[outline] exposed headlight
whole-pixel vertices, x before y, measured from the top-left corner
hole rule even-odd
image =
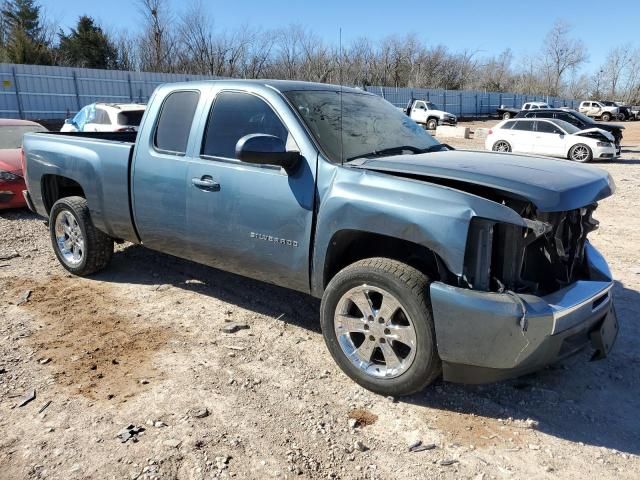
[[[0,171],[0,180],[9,181],[15,181],[20,179],[20,177],[19,176],[9,172],[4,171]]]
[[[613,145],[609,142],[606,142],[598,141],[597,144],[598,147],[610,147]]]

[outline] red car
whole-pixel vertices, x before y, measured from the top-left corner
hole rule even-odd
[[[21,150],[23,134],[30,132],[38,132],[47,131],[47,129],[37,123],[25,120],[5,119],[0,119],[0,209],[19,208],[27,205],[21,191],[26,190],[21,159]]]

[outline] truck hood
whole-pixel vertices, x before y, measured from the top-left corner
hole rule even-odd
[[[465,190],[465,186],[481,186],[508,194],[513,197],[527,200],[534,204],[539,211],[547,212],[571,210],[585,206],[611,195],[615,190],[614,182],[608,173],[596,167],[574,163],[569,161],[505,153],[458,151],[453,150],[413,155],[401,155],[363,160],[350,166],[388,174],[420,179],[428,182],[447,185],[457,189]]]

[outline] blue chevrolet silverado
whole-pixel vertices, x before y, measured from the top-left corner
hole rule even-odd
[[[497,153],[458,151],[436,141],[415,122],[381,98],[356,89],[302,82],[225,80],[162,85],[154,92],[137,133],[33,133],[24,136],[25,197],[31,209],[47,217],[53,249],[62,266],[76,275],[90,275],[108,266],[116,242],[127,241],[190,260],[321,297],[320,321],[328,350],[345,373],[364,387],[388,396],[418,392],[442,374],[445,380],[472,383],[489,382],[529,373],[590,345],[595,359],[607,356],[619,332],[612,297],[612,276],[604,259],[588,240],[588,234],[599,226],[592,216],[598,201],[614,193],[613,180],[602,170],[561,160]]]

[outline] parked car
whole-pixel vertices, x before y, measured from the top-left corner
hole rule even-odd
[[[37,123],[24,120],[4,119],[0,119],[0,209],[20,208],[26,206],[23,192],[26,188],[25,186],[21,156],[22,139],[24,134],[28,132],[44,132],[48,130]]]
[[[607,122],[618,117],[619,113],[619,107],[615,105],[613,106],[606,106],[603,102],[595,101],[581,101],[578,111],[590,117]]]
[[[631,112],[630,107],[626,106],[623,102],[606,101],[602,101],[603,104],[608,107],[618,107],[618,112],[617,119],[623,121],[630,120],[635,116]]]
[[[435,130],[438,125],[448,125],[455,126],[457,123],[457,117],[450,113],[438,109],[432,102],[423,100],[414,100],[416,99],[410,101],[405,111],[416,123],[423,125],[429,130]]]
[[[614,136],[616,147],[616,154],[621,154],[621,144],[623,137],[622,131],[626,128],[622,125],[618,125],[614,124],[597,122],[591,118],[581,113],[571,109],[564,108],[524,112],[519,113],[515,118],[551,118],[565,121],[573,125],[582,130],[597,128],[610,132]]]
[[[533,154],[565,158],[578,162],[588,162],[594,159],[613,159],[616,155],[616,151],[613,134],[597,128],[582,130],[562,120],[532,119],[514,119],[501,122],[489,131],[485,143],[485,149],[501,152],[511,152]]]
[[[161,85],[156,89],[138,133],[29,134],[24,137],[29,205],[49,220],[52,248],[63,267],[76,275],[91,275],[110,264],[115,240],[126,240],[194,261],[321,297],[320,322],[328,350],[345,373],[364,387],[387,396],[417,392],[443,374],[445,380],[478,383],[520,375],[538,369],[591,343],[598,359],[607,356],[619,331],[610,291],[614,283],[606,263],[587,237],[598,224],[592,217],[598,201],[613,194],[614,184],[607,172],[585,164],[568,168],[559,160],[540,158],[514,155],[450,150],[386,100],[361,90],[305,82],[221,80]]]
[[[522,111],[545,109],[552,108],[545,102],[527,102],[523,104],[521,109],[506,107],[502,105],[497,110],[497,115],[505,120],[511,118],[515,116]]]
[[[94,103],[84,107],[71,119],[66,120],[61,130],[63,132],[102,132],[125,131],[133,131],[137,130],[145,110],[145,105],[141,104],[124,104]]]

